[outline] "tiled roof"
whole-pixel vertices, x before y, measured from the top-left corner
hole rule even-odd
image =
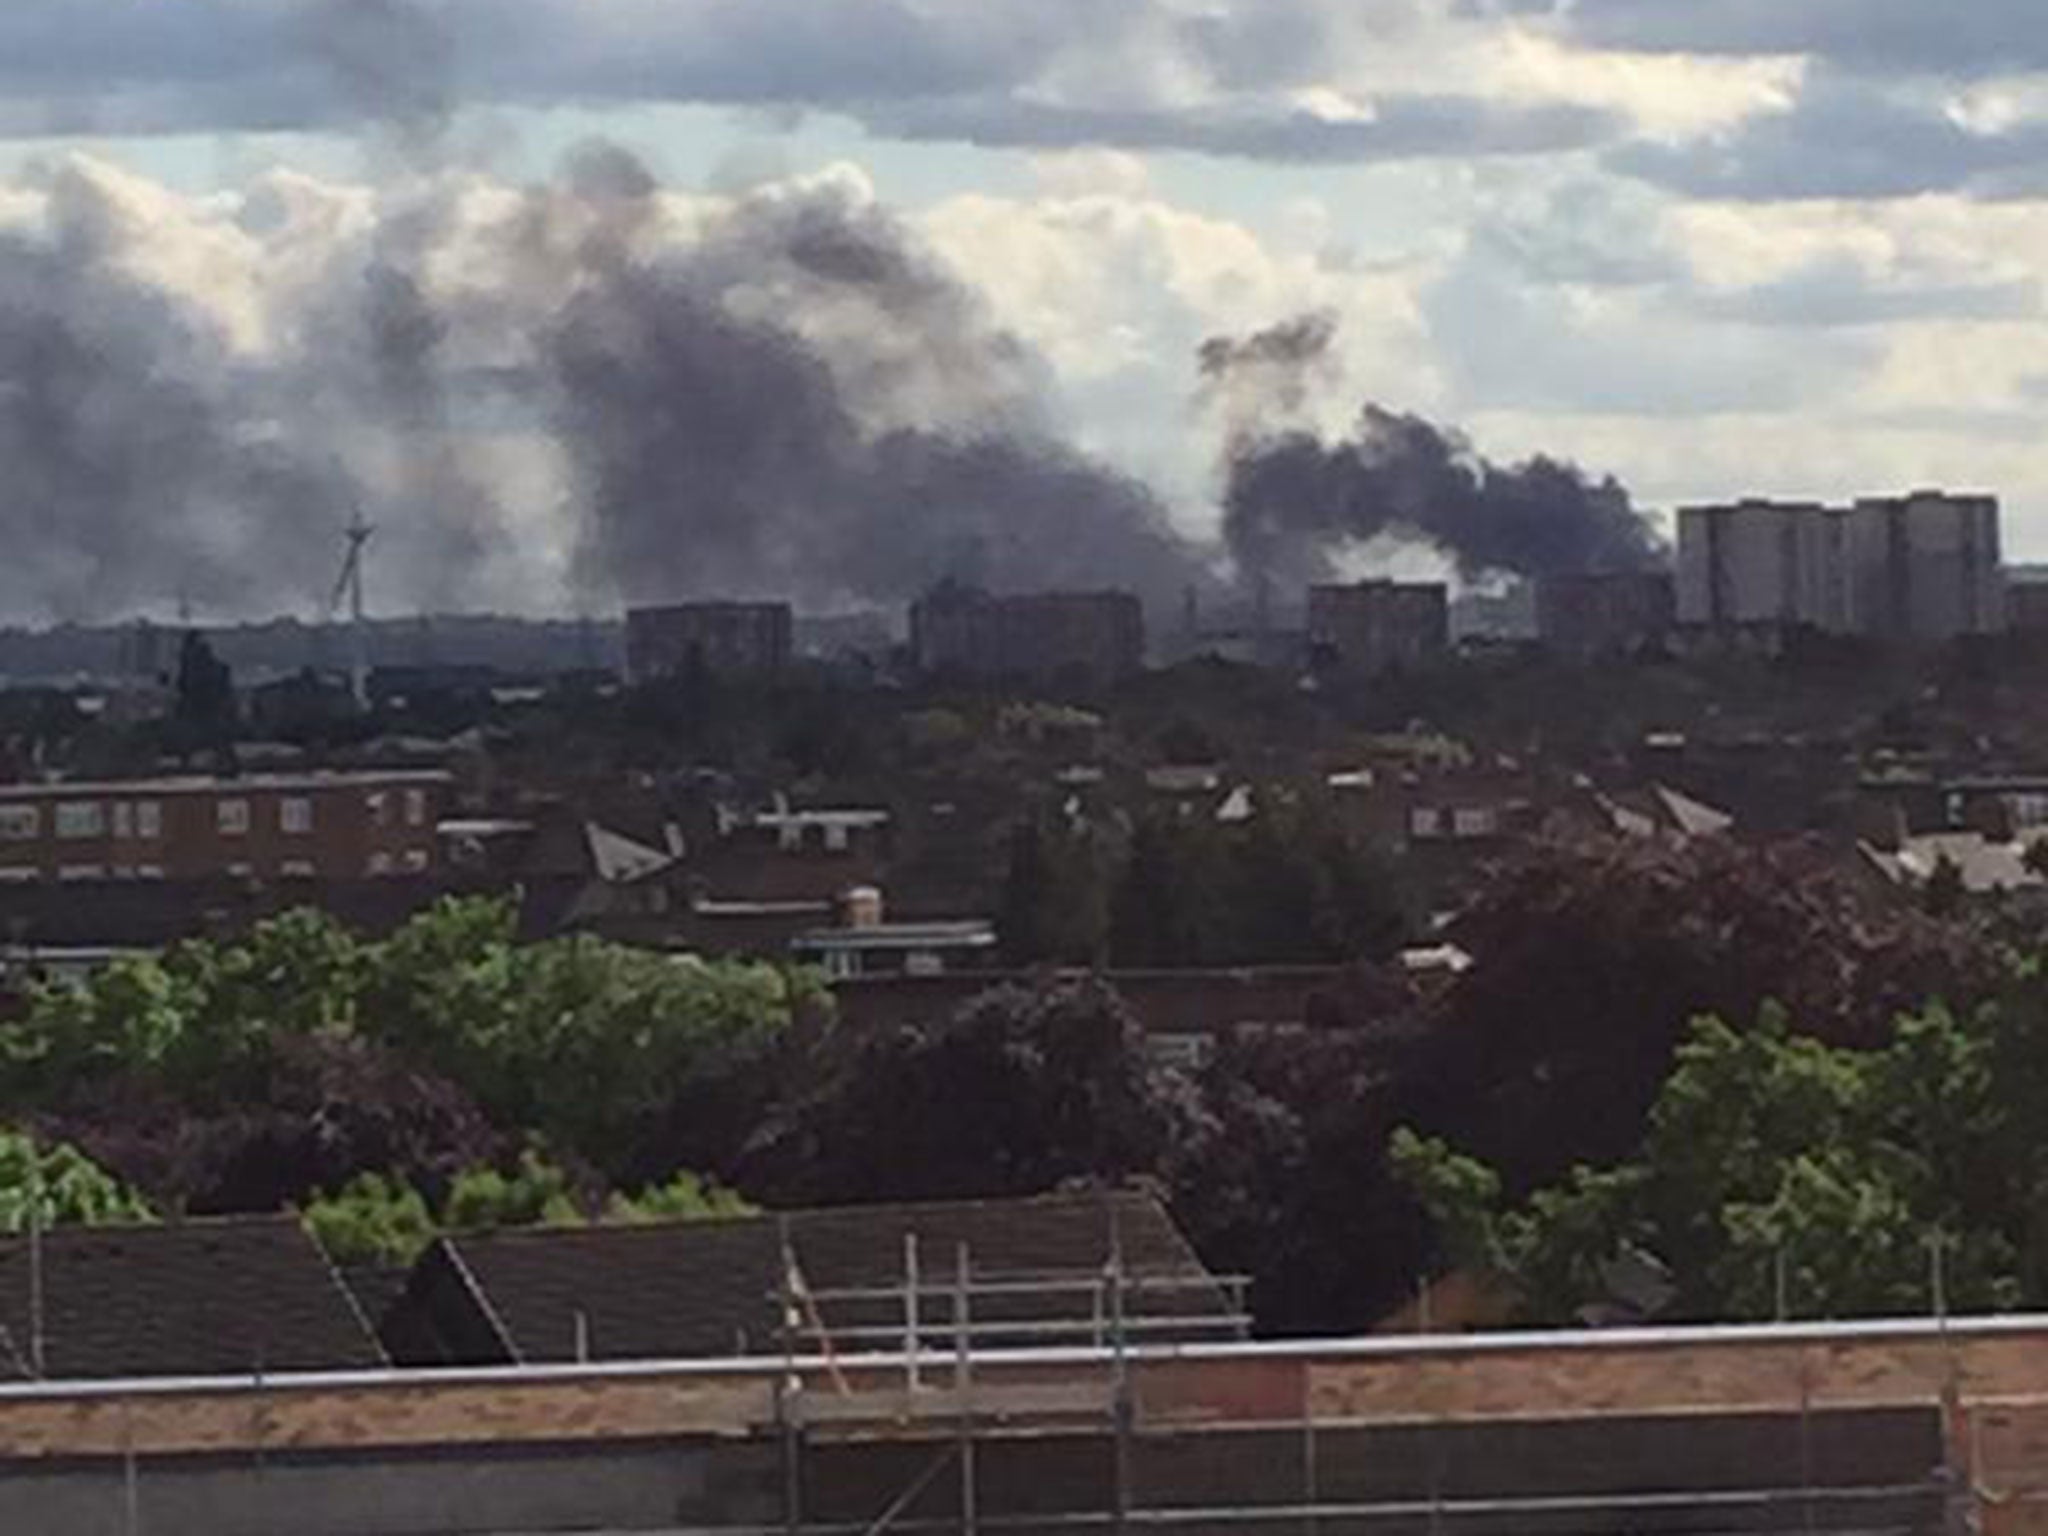
[[[448,1239],[425,1262],[475,1288],[471,1304],[488,1317],[464,1320],[506,1340],[517,1359],[526,1363],[575,1360],[580,1344],[592,1359],[705,1358],[779,1350],[782,1233],[786,1231],[810,1291],[900,1285],[905,1269],[907,1235],[916,1234],[925,1284],[950,1284],[963,1243],[977,1276],[1053,1276],[1092,1283],[1120,1243],[1127,1274],[1200,1279],[1206,1272],[1159,1202],[1142,1193],[1118,1191],[1004,1200],[812,1210],[753,1218],[578,1229],[534,1229]],[[1213,1316],[1227,1310],[1217,1286],[1151,1296],[1143,1305],[1152,1313]],[[881,1325],[901,1319],[900,1306],[825,1302],[826,1328]],[[1031,1299],[1029,1316],[1086,1319],[1095,1307],[1085,1287]],[[1024,1316],[1017,1301],[991,1299],[973,1314],[990,1321]],[[872,1339],[834,1342],[841,1349],[889,1347]],[[1072,1337],[1031,1339],[1031,1343],[1085,1342]],[[945,1311],[942,1297],[926,1311],[934,1319]]]
[[[346,1289],[318,1247],[292,1217],[268,1217],[115,1227],[55,1227],[41,1237],[42,1377],[53,1379],[195,1376],[377,1368],[385,1363],[383,1352]],[[35,1376],[31,1246],[27,1237],[6,1237],[0,1248],[0,1380]]]

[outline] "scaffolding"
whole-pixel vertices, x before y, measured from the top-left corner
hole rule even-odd
[[[913,1536],[957,1532],[970,1536],[1130,1530],[1412,1536],[1699,1532],[1800,1536],[1822,1531],[1874,1536],[1961,1536],[1973,1527],[1975,1480],[1949,1464],[1942,1430],[1951,1402],[1890,1410],[1877,1438],[1931,1447],[1932,1464],[1915,1464],[1916,1449],[1896,1453],[1897,1476],[1853,1476],[1841,1471],[1845,1411],[1817,1412],[1805,1385],[1775,1415],[1778,1454],[1748,1486],[1487,1490],[1472,1486],[1472,1444],[1500,1426],[1426,1417],[1395,1425],[1319,1416],[1310,1403],[1295,1418],[1258,1417],[1160,1432],[1140,1424],[1135,1365],[1175,1354],[1157,1347],[1248,1338],[1245,1278],[1129,1271],[1116,1243],[1099,1274],[1026,1274],[979,1269],[964,1244],[934,1268],[914,1236],[905,1240],[901,1276],[892,1284],[814,1288],[785,1232],[779,1306],[782,1360],[774,1407],[781,1462],[780,1525],[731,1525],[730,1536]],[[1083,1436],[1107,1468],[1082,1507],[1020,1506],[987,1496],[983,1469],[991,1455]],[[1137,1460],[1171,1442],[1192,1448],[1185,1464],[1226,1463],[1230,1438],[1246,1439],[1257,1470],[1236,1483],[1227,1471],[1207,1471],[1208,1497],[1143,1498]],[[812,1509],[808,1460],[831,1451],[881,1453],[876,1465],[901,1467],[901,1479],[877,1487],[872,1508]],[[1393,1459],[1413,1491],[1363,1493],[1357,1463],[1363,1455]],[[1022,1353],[1062,1363],[1041,1377],[1015,1366]],[[1714,1416],[1669,1417],[1678,1436]],[[1819,1430],[1830,1431],[1832,1467],[1823,1466]]]

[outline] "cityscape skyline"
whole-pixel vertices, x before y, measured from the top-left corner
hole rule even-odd
[[[1972,23],[1965,48],[1895,9],[1779,20],[1743,5],[1700,5],[1683,21],[1632,0],[1573,6],[1144,3],[1107,25],[1079,8],[844,2],[804,28],[772,6],[527,3],[519,27],[492,28],[473,0],[358,5],[210,1],[88,32],[44,0],[10,9],[0,90],[0,211],[15,292],[37,292],[52,252],[98,250],[119,282],[117,310],[168,321],[228,424],[229,462],[188,464],[187,479],[300,508],[282,535],[256,514],[176,540],[175,547],[252,547],[292,592],[315,594],[322,462],[277,469],[278,445],[311,434],[375,492],[404,606],[573,612],[607,582],[566,522],[590,493],[530,431],[531,392],[477,391],[505,359],[445,304],[449,284],[500,307],[521,299],[488,258],[491,215],[647,178],[669,257],[689,257],[701,292],[760,311],[712,266],[734,259],[734,214],[842,217],[940,283],[922,360],[861,343],[842,304],[800,327],[861,394],[854,427],[875,431],[873,384],[890,378],[889,420],[959,431],[1025,425],[1128,488],[1148,488],[1172,528],[1201,538],[1219,526],[1227,446],[1245,425],[1243,401],[1201,378],[1203,347],[1328,313],[1336,338],[1314,377],[1263,408],[1341,439],[1367,401],[1459,431],[1504,466],[1546,453],[1629,485],[1639,506],[1945,484],[2002,495],[2015,559],[2048,554],[2034,374],[2048,218],[2019,171],[2040,116],[2025,25],[1999,10]],[[0,602],[16,620],[135,607],[90,585],[135,542],[140,566],[164,565],[158,541],[94,537]],[[944,505],[988,468],[893,456],[855,465],[886,529],[888,496],[913,485]],[[434,365],[364,343],[366,308],[394,335],[455,352]],[[245,603],[253,583],[222,577],[193,604]],[[1392,574],[1428,574],[1439,561],[1379,547]],[[13,492],[40,517],[62,501],[16,476]],[[179,476],[143,477],[152,511],[174,498]],[[159,422],[192,407],[184,398],[141,402]],[[855,501],[835,456],[828,506]],[[643,65],[628,75],[611,62],[626,36]],[[625,152],[606,161],[577,148],[597,137]],[[1018,501],[989,496],[998,528]],[[268,389],[295,409],[251,408]]]

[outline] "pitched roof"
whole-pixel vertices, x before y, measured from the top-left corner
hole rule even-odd
[[[282,1216],[113,1227],[58,1227],[41,1237],[42,1376],[51,1379],[195,1376],[377,1368],[386,1363],[382,1349],[324,1254],[294,1218]],[[0,1379],[35,1377],[34,1266],[28,1237],[5,1237],[0,1246]]]
[[[706,1358],[777,1351],[781,1346],[778,1292],[783,1282],[782,1241],[786,1230],[806,1288],[817,1295],[840,1288],[900,1286],[905,1272],[907,1236],[916,1235],[925,1284],[950,1285],[962,1244],[978,1277],[1064,1278],[1080,1282],[1073,1289],[1030,1299],[1030,1318],[1081,1321],[1095,1312],[1089,1285],[1120,1245],[1128,1275],[1203,1281],[1207,1273],[1160,1203],[1147,1194],[1125,1191],[1000,1200],[808,1210],[761,1217],[630,1226],[508,1231],[443,1240],[423,1260],[396,1328],[417,1330],[427,1290],[467,1292],[456,1318],[437,1317],[442,1346],[424,1346],[436,1358],[475,1364],[478,1349],[524,1363],[596,1359]],[[1145,1310],[1155,1315],[1216,1317],[1229,1310],[1217,1286],[1145,1294]],[[819,1304],[827,1330],[900,1325],[901,1305],[838,1301],[826,1295]],[[972,1315],[986,1322],[1024,1317],[1014,1298],[975,1298]],[[418,1357],[424,1345],[415,1330],[393,1348],[403,1360]],[[835,1349],[890,1347],[881,1340],[834,1336]],[[943,1296],[927,1304],[929,1317],[947,1315]],[[1082,1342],[1071,1336],[1029,1342]]]

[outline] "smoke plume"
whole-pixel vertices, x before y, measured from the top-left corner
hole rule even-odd
[[[631,204],[571,209],[571,218],[597,214],[570,302],[544,336],[542,364],[561,404],[556,424],[590,514],[579,546],[578,575],[589,586],[640,598],[687,591],[786,593],[816,603],[848,598],[901,600],[948,576],[1007,588],[1124,585],[1164,602],[1200,572],[1197,554],[1172,534],[1153,495],[1064,445],[1043,423],[1035,366],[1014,339],[991,327],[971,295],[921,256],[891,219],[831,186],[742,204],[686,253],[637,258],[634,239],[654,215]]]
[[[1336,386],[1342,378],[1334,349],[1339,320],[1333,311],[1313,311],[1242,338],[1218,336],[1204,341],[1198,349],[1198,365],[1207,402],[1222,407],[1232,445],[1260,432],[1273,430],[1298,418],[1318,391]]]
[[[0,234],[0,535],[10,552],[0,568],[0,603],[10,613],[80,620],[181,599],[220,605],[244,599],[251,579],[302,590],[315,583],[326,552],[308,549],[306,529],[344,516],[351,494],[347,478],[291,440],[265,402],[247,400],[225,336],[187,305],[126,269],[129,235],[104,190],[74,169],[48,178],[45,235]]]
[[[1459,433],[1368,403],[1349,434],[1336,440],[1296,424],[1314,381],[1329,374],[1335,323],[1317,313],[1239,341],[1220,337],[1203,345],[1199,358],[1208,389],[1227,392],[1233,413],[1225,480],[1225,539],[1239,575],[1299,583],[1333,577],[1346,551],[1384,536],[1426,542],[1452,558],[1465,576],[1639,569],[1656,563],[1662,551],[1656,533],[1614,478],[1595,479],[1570,463],[1542,455],[1509,467],[1487,461]]]

